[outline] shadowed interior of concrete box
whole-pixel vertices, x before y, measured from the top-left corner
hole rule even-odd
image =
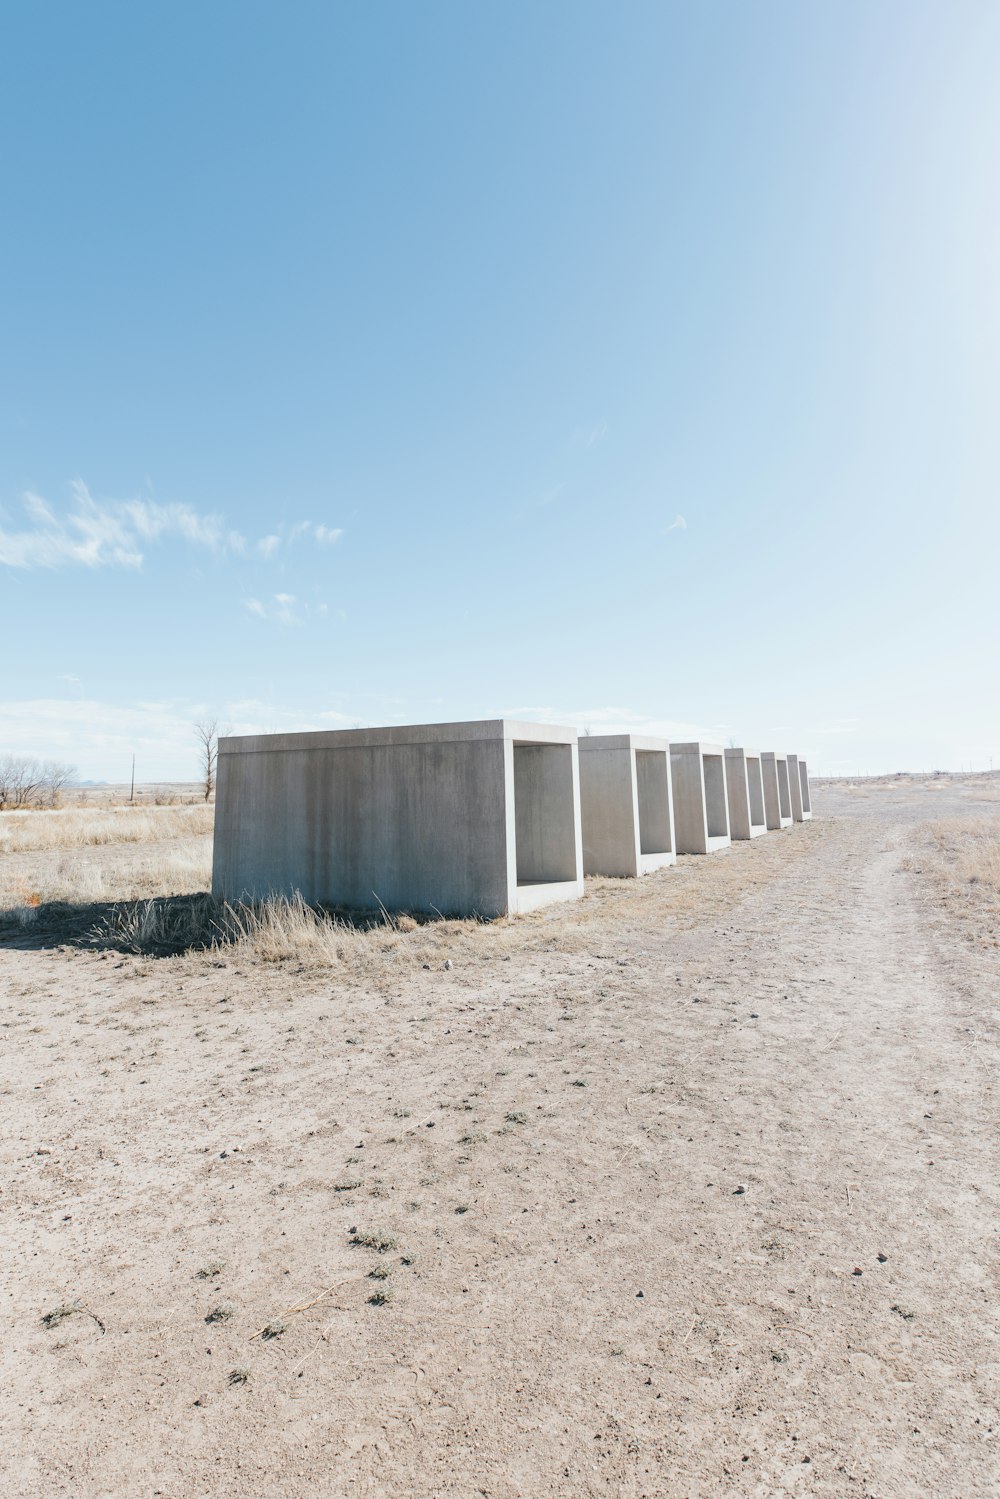
[[[729,833],[728,814],[723,756],[719,755],[707,755],[703,756],[707,830],[710,837],[726,837]]]
[[[778,781],[780,814],[782,818],[790,818],[792,814],[791,809],[790,791],[787,761],[782,758],[777,760],[776,765]]]
[[[648,751],[636,750],[635,754],[640,840],[641,855],[668,854],[673,848],[667,755],[666,751]]]
[[[766,821],[764,806],[760,758],[748,756],[746,762],[751,826],[764,826]]]
[[[538,744],[515,742],[513,748],[514,776],[516,876],[518,885],[548,884],[575,880],[577,876],[576,829],[573,776],[573,750],[570,744]]]
[[[808,768],[806,763],[800,760],[798,767],[800,782],[802,807],[804,812],[811,814],[811,807],[809,791]]]

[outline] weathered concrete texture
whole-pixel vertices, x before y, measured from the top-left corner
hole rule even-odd
[[[726,765],[723,747],[697,743],[672,743],[670,747],[676,853],[706,854],[727,847],[731,843],[726,782]]]
[[[800,822],[804,820],[798,757],[793,753],[786,756],[788,773],[790,799],[793,822]]]
[[[792,814],[788,773],[787,757],[776,752],[762,752],[760,757],[763,782],[766,823],[768,830],[777,830],[790,825],[792,821]]]
[[[811,820],[812,816],[811,805],[811,799],[807,761],[797,756],[798,775],[802,820]]]
[[[232,901],[300,891],[306,902],[350,909],[384,909],[489,916],[525,911],[558,900],[580,897],[583,890],[578,751],[576,730],[500,720],[468,723],[226,738],[219,742],[213,892]]]
[[[671,789],[670,745],[664,740],[625,734],[583,737],[579,741],[582,842],[585,874],[633,877],[675,863]]]
[[[727,747],[725,751],[725,760],[730,832],[732,840],[746,840],[765,834],[767,829],[764,807],[763,786],[759,751]]]

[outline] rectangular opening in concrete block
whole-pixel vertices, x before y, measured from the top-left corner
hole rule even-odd
[[[709,837],[729,837],[729,828],[724,763],[723,756],[706,754],[703,758],[704,770],[706,823]]]
[[[809,790],[808,770],[806,762],[800,760],[798,767],[801,791],[801,799],[803,812],[811,815],[811,806]]]
[[[761,765],[759,757],[748,756],[746,760],[751,822],[751,826],[765,826],[765,817]]]
[[[778,782],[780,814],[782,818],[791,819],[792,813],[787,761],[783,758],[778,758],[776,764]]]
[[[516,876],[518,885],[548,884],[577,879],[575,813],[572,747],[568,744],[533,744],[516,742],[513,746]]]
[[[640,851],[642,855],[669,853],[673,849],[667,752],[636,750],[635,754],[640,840]]]

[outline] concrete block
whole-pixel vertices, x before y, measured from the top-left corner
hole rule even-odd
[[[671,790],[670,747],[666,740],[626,734],[620,735],[585,736],[579,740],[581,814],[584,873],[635,877],[675,863]]]
[[[788,774],[790,798],[793,822],[800,822],[804,820],[801,793],[801,784],[798,769],[798,757],[794,754],[786,755]]]
[[[803,812],[799,821],[807,824],[813,817],[813,799],[810,795],[810,768],[801,755],[796,755],[799,773],[798,777],[799,785],[799,808]],[[793,756],[789,755],[789,774]]]
[[[762,752],[760,757],[764,792],[765,816],[768,830],[778,830],[790,825],[792,821],[792,812],[787,757],[776,752]]]
[[[767,833],[760,755],[758,751],[742,748],[726,747],[725,752],[726,778],[731,839],[736,840],[747,840]]]
[[[583,889],[578,750],[576,730],[502,720],[466,723],[222,738],[218,760],[213,893],[231,901],[299,891],[308,903],[350,909],[400,910],[493,917],[581,896]]]
[[[726,847],[731,843],[724,752],[723,747],[698,743],[672,743],[670,747],[676,853],[711,853]]]

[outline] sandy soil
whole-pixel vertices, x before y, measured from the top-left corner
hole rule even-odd
[[[456,944],[450,970],[401,955],[373,972],[327,973],[204,955],[157,960],[76,948],[41,926],[0,944],[3,1338],[0,1348],[0,1489],[26,1496],[573,1496],[986,1495],[998,1492],[997,950],[952,916],[920,869],[929,819],[1000,813],[964,789],[817,787],[815,821],[638,882],[591,881],[585,902]],[[79,1309],[48,1327],[42,1317],[73,1303]]]

